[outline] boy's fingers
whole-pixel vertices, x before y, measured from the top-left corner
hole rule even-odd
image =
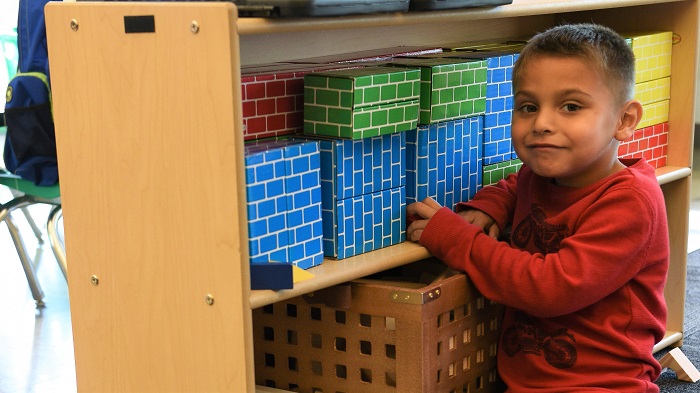
[[[419,242],[422,234],[423,229],[417,229],[409,233],[407,233],[408,240],[414,242]]]
[[[416,202],[407,206],[407,215],[410,216],[416,214],[420,217],[430,219],[435,212],[435,209],[431,208],[423,202]]]
[[[500,231],[497,225],[493,224],[494,225],[491,225],[488,232],[489,236],[494,237],[492,238],[498,239],[499,235],[500,235]]]
[[[409,225],[406,231],[406,236],[408,240],[415,242],[419,242],[420,238],[422,234],[423,230],[427,224],[427,220],[419,220],[414,222]]]
[[[428,206],[434,209],[438,209],[442,208],[442,206],[434,200],[432,198],[428,197],[429,198],[425,198],[422,202]]]

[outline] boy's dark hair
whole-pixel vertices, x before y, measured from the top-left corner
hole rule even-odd
[[[634,95],[635,73],[635,58],[631,47],[623,37],[611,29],[597,24],[589,23],[585,24],[568,24],[554,27],[536,35],[528,41],[522,50],[514,67],[512,80],[514,88],[517,89],[522,77],[521,73],[524,65],[530,60],[539,56],[579,57],[588,62],[602,73],[603,77],[607,78],[613,93],[619,92],[617,99],[622,103],[632,99]]]

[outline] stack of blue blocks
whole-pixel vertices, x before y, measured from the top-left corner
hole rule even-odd
[[[356,140],[327,138],[319,139],[321,150],[321,169],[324,251],[326,256],[341,259],[405,241],[406,211],[406,137],[404,132]]]

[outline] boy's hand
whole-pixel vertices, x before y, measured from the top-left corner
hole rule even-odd
[[[479,226],[483,229],[485,233],[494,238],[498,239],[500,234],[500,230],[493,219],[488,215],[480,210],[472,209],[468,209],[457,213],[462,217],[468,222],[475,225]]]
[[[427,198],[422,201],[413,203],[407,206],[407,219],[408,225],[406,233],[407,240],[419,242],[421,235],[429,220],[442,206],[430,198]]]

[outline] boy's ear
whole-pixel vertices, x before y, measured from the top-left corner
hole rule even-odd
[[[619,126],[614,137],[619,141],[624,141],[632,136],[642,118],[643,112],[642,104],[636,100],[630,100],[624,104],[620,120]]]

